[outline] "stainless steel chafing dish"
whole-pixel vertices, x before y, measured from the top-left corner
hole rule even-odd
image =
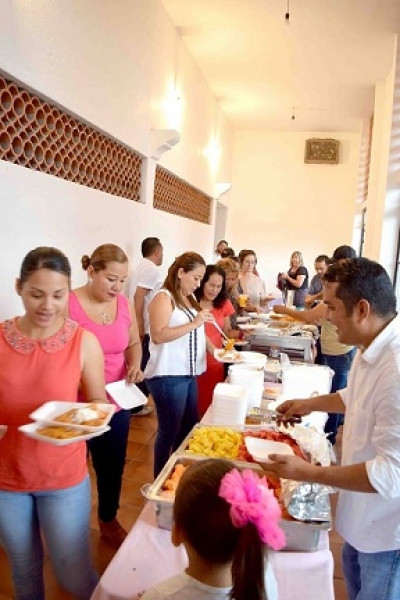
[[[176,465],[181,464],[187,466],[196,462],[207,459],[208,457],[186,453],[182,453],[178,451],[172,455],[156,479],[152,484],[147,484],[142,487],[142,493],[146,499],[152,502],[155,510],[157,523],[160,528],[171,530],[173,521],[173,509],[174,497],[167,497],[162,494],[164,484],[171,475]],[[318,549],[319,540],[322,531],[330,530],[332,526],[332,519],[329,512],[328,520],[321,522],[308,522],[282,519],[280,525],[285,533],[287,542],[284,551],[314,551]],[[250,468],[262,472],[261,468],[258,464],[242,462],[231,460],[238,468]]]

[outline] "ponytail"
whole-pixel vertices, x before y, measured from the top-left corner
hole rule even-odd
[[[249,523],[244,527],[233,558],[232,567],[232,587],[231,598],[235,600],[267,600],[265,585],[265,570],[266,566],[264,556],[264,545],[261,541],[257,529],[253,524]]]

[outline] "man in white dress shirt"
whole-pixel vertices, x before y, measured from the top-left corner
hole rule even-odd
[[[133,303],[135,310],[139,329],[139,333],[142,344],[142,358],[141,369],[144,371],[149,358],[149,328],[148,305],[153,295],[162,285],[159,268],[163,260],[163,246],[159,239],[155,237],[144,238],[141,246],[141,250],[143,258],[132,273],[131,281],[129,287],[129,298]],[[132,414],[144,416],[152,412],[152,407],[146,406],[138,412],[133,409]],[[138,386],[147,397],[150,393],[144,380]]]
[[[342,462],[340,466],[324,467],[313,465],[299,458],[280,455],[270,455],[274,462],[267,467],[282,478],[319,483],[340,489],[335,527],[345,540],[343,548],[343,568],[349,600],[398,600],[400,596],[400,316],[396,312],[396,299],[389,276],[381,265],[365,258],[356,258],[331,265],[325,274],[324,301],[327,311],[327,317],[337,328],[339,342],[359,347],[349,374],[347,387],[334,393],[304,400],[294,400],[283,403],[278,409],[286,419],[293,414],[305,415],[316,410],[347,413],[344,425]]]

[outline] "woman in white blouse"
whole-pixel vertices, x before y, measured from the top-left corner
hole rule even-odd
[[[215,346],[206,340],[203,323],[214,320],[210,310],[202,309],[194,295],[195,290],[199,287],[205,272],[205,262],[201,256],[193,252],[187,252],[176,258],[170,267],[162,288],[156,292],[149,304],[150,338],[150,358],[145,370],[146,383],[153,398],[157,410],[158,424],[157,436],[154,448],[154,475],[157,476],[173,451],[174,452],[199,419],[197,403],[197,376],[202,374],[206,369],[206,347],[212,353]]]

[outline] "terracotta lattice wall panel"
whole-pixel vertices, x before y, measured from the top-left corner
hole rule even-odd
[[[187,183],[158,165],[156,171],[154,194],[154,208],[200,222],[209,224],[211,220],[211,214],[212,198]]]
[[[76,119],[14,83],[0,76],[0,159],[46,173],[118,196],[138,201],[140,197],[142,157],[138,154]]]

